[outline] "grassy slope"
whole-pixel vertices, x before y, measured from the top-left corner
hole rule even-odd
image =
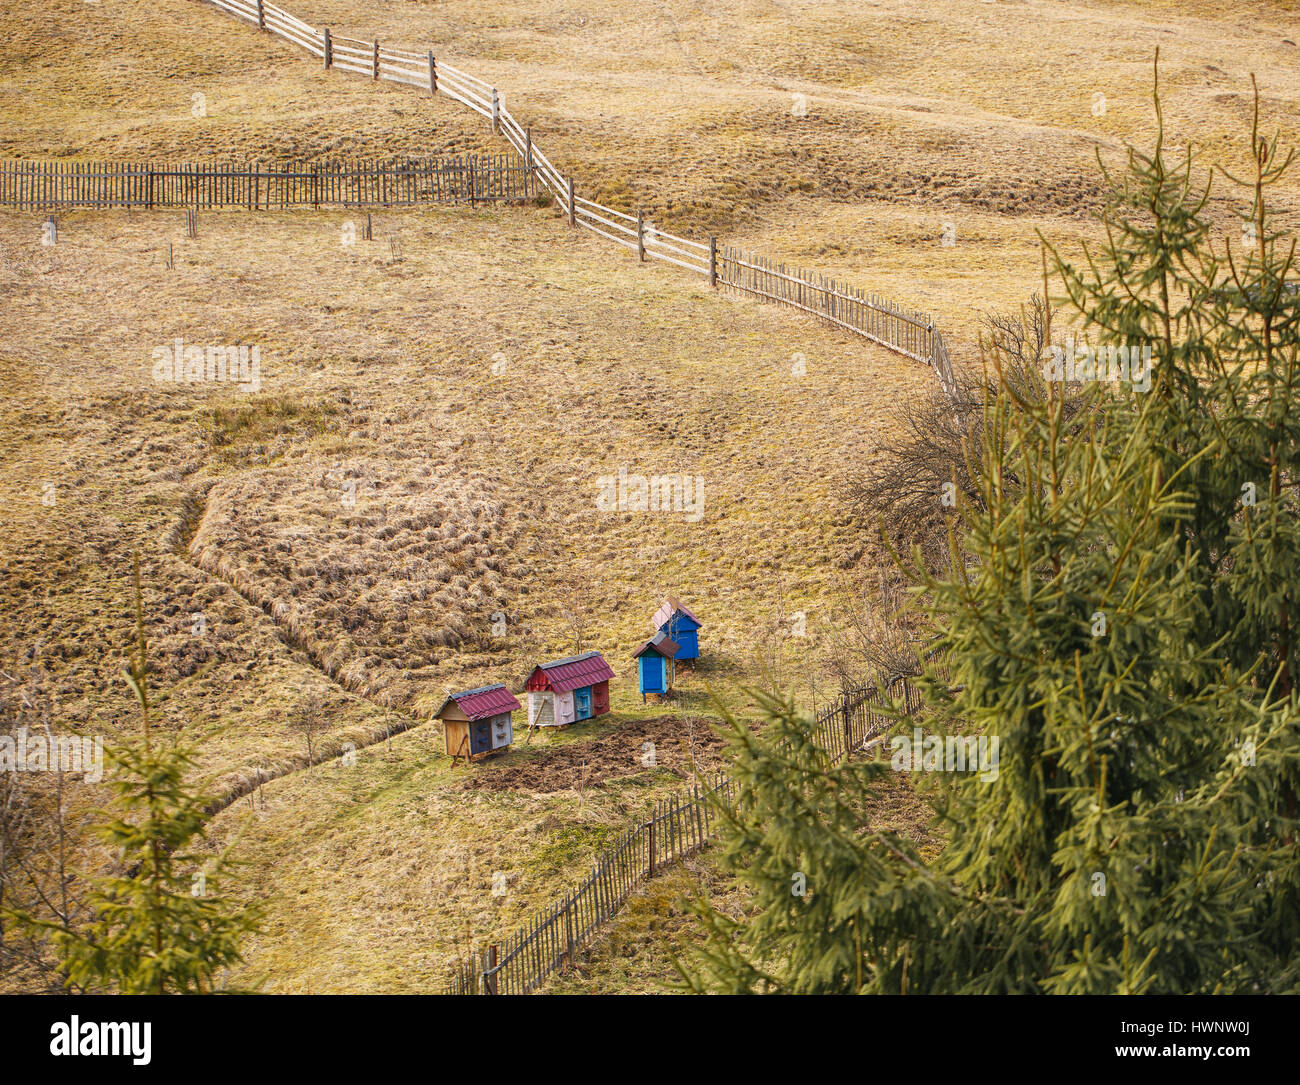
[[[282,781],[225,812],[217,821],[214,846],[240,836],[240,852],[257,857],[243,875],[247,892],[270,903],[266,932],[248,944],[249,967],[231,981],[263,976],[267,990],[293,992],[377,991],[437,992],[464,946],[500,940],[589,871],[592,859],[644,812],[654,796],[680,785],[670,771],[645,772],[638,763],[641,731],[635,720],[622,716],[583,727],[544,748],[516,748],[491,768],[492,790],[474,786],[485,774],[429,756],[430,735],[414,731],[359,754],[355,766],[335,762]],[[576,764],[555,755],[569,746],[586,758],[600,734],[605,754]],[[522,773],[528,773],[528,789],[514,786]]]
[[[452,210],[379,216],[376,242],[339,245],[342,212],[262,220],[237,214],[205,216],[197,241],[177,240],[174,218],[64,215],[59,247],[47,250],[16,215],[2,224],[4,245],[27,262],[9,285],[14,333],[4,348],[10,578],[4,600],[14,647],[42,636],[69,674],[127,643],[122,577],[132,549],[144,547],[147,571],[175,583],[149,606],[166,684],[231,664],[256,675],[268,644],[227,640],[267,628],[259,615],[238,627],[209,614],[213,642],[192,672],[191,614],[240,602],[219,577],[203,576],[187,559],[207,550],[236,567],[244,594],[304,610],[302,625],[276,614],[321,653],[365,663],[380,624],[401,635],[402,600],[374,589],[409,584],[408,560],[428,534],[424,506],[450,510],[435,535],[454,535],[479,501],[497,518],[480,534],[500,572],[457,555],[458,537],[438,543],[458,564],[443,597],[465,627],[466,651],[427,646],[439,685],[524,677],[534,653],[570,648],[570,607],[624,675],[658,594],[675,586],[709,605],[710,648],[720,676],[747,672],[759,634],[781,610],[806,609],[814,633],[857,545],[847,525],[835,526],[831,492],[847,461],[871,436],[891,399],[928,385],[926,372],[814,322],[683,281],[667,269],[611,261],[547,210],[466,213]],[[188,343],[260,343],[262,392],[248,398],[229,385],[166,385],[151,380],[151,350],[180,334]],[[705,479],[704,518],[597,511],[598,479],[623,467],[648,474],[689,472]],[[108,619],[75,629],[45,628],[47,605]],[[219,756],[234,763],[257,751],[255,737],[241,726]],[[173,534],[194,496],[198,531],[188,543]],[[392,688],[394,708],[417,706],[410,677]],[[356,507],[344,506],[340,465],[358,480]],[[492,613],[508,614],[505,642],[491,638]],[[437,568],[417,569],[432,591],[448,578]],[[55,508],[39,503],[44,480],[59,487]],[[808,377],[790,375],[795,353],[807,356]],[[404,256],[395,260],[384,239],[400,233]],[[348,605],[366,597],[371,614],[359,619]],[[101,679],[117,671],[113,660],[95,664]],[[163,264],[168,242],[175,244],[176,269]],[[504,374],[493,374],[494,355],[508,358]]]
[[[4,670],[57,697],[66,724],[111,735],[130,716],[119,672],[130,629],[126,579],[131,551],[142,550],[164,719],[224,785],[300,762],[306,747],[288,720],[313,691],[326,699],[327,745],[364,740],[449,686],[522,677],[533,658],[569,649],[575,610],[588,640],[616,658],[618,723],[634,720],[628,653],[658,592],[676,588],[708,610],[712,667],[687,681],[696,713],[707,684],[726,690],[753,674],[780,619],[806,609],[813,638],[785,641],[786,677],[816,681],[822,634],[841,586],[872,568],[833,502],[834,481],[885,432],[889,406],[929,385],[927,373],[799,317],[707,291],[665,267],[643,268],[541,210],[380,214],[373,245],[339,246],[343,213],[274,217],[204,215],[198,241],[184,241],[179,216],[66,214],[58,249],[41,248],[35,215],[0,218],[6,339],[0,350],[0,450],[9,468],[0,498]],[[970,343],[977,312],[1015,304],[1037,284],[1036,226],[1057,239],[1091,235],[1092,149],[1147,135],[1149,51],[1162,44],[1169,128],[1234,163],[1249,70],[1259,70],[1270,122],[1295,130],[1298,55],[1281,6],[1240,13],[1230,5],[736,3],[721,9],[600,4],[575,13],[545,1],[500,7],[304,1],[290,8],[310,21],[424,47],[500,84],[512,109],[584,191],[694,233],[709,231],[933,309],[957,342]],[[474,796],[474,829],[456,823],[458,797],[427,728],[393,741],[393,756],[335,780],[327,768],[267,787],[254,832],[255,891],[278,901],[252,966],[270,968],[274,988],[393,987],[409,958],[425,984],[454,951],[464,918],[486,934],[583,868],[597,835],[564,836],[565,825],[614,825],[636,802],[525,790]],[[318,69],[314,60],[194,0],[86,5],[59,0],[34,15],[0,14],[0,154],[150,157],[437,153],[496,148],[480,120],[451,102]],[[392,886],[399,864],[370,864],[355,899],[401,901],[404,916],[372,957],[312,959],[307,946],[355,939],[318,867],[332,838],[365,855],[409,803],[424,804],[402,846],[429,870],[451,871],[466,848],[480,865],[417,925],[429,896]],[[159,387],[148,378],[150,349],[181,334],[189,341],[261,344],[264,392],[246,403],[228,387]],[[702,523],[594,512],[595,478],[619,467],[704,475],[709,509]],[[475,896],[493,862],[531,872],[508,905]],[[452,638],[418,639],[445,608]],[[336,484],[358,481],[358,506],[341,508]],[[488,634],[495,609],[510,615],[504,644]],[[510,832],[517,803],[542,830]],[[58,486],[53,509],[39,503],[43,482]],[[808,117],[792,115],[793,93],[809,97]],[[807,356],[808,378],[790,376],[795,354]],[[191,116],[192,94],[206,95],[207,116]],[[443,598],[412,599],[425,578]],[[1097,90],[1109,99],[1104,118],[1089,110]],[[956,246],[939,244],[945,221],[957,227]],[[209,633],[190,635],[193,613],[204,613]],[[241,810],[217,820],[223,839]]]
[[[1180,145],[1193,136],[1211,160],[1242,169],[1251,72],[1258,73],[1268,125],[1292,132],[1300,125],[1300,59],[1293,4],[1178,3],[928,2],[824,3],[748,0],[713,6],[597,0],[577,11],[549,0],[519,0],[505,5],[297,0],[289,9],[315,25],[436,53],[501,87],[508,105],[560,168],[575,174],[580,190],[617,206],[642,208],[665,227],[718,234],[933,310],[958,343],[971,344],[974,314],[993,306],[1016,305],[1039,281],[1035,229],[1064,240],[1093,233],[1085,217],[1099,199],[1094,153],[1114,154],[1124,139],[1149,139],[1151,58],[1160,46],[1168,139]],[[106,0],[100,30],[87,28],[82,4],[58,0],[50,18],[60,37],[51,44],[47,23],[6,16],[17,72],[0,96],[0,111],[11,117],[0,153],[204,154],[415,153],[482,146],[488,138],[478,117],[410,90],[318,69],[318,61],[196,0],[164,0],[147,11]],[[209,115],[198,122],[188,115],[192,93],[206,94]],[[956,230],[956,246],[940,243],[946,222]],[[1298,177],[1291,177],[1287,202],[1296,211]],[[806,97],[807,116],[794,115],[794,94]],[[1106,96],[1104,115],[1092,112],[1097,94]]]
[[[259,219],[238,214],[203,216],[198,240],[175,240],[175,270],[161,256],[178,223],[165,217],[64,215],[59,246],[44,250],[20,216],[0,224],[4,246],[19,255],[7,293],[16,332],[0,356],[7,463],[4,615],[10,674],[39,640],[43,687],[59,693],[64,718],[108,734],[131,717],[119,672],[131,634],[127,582],[131,552],[142,551],[162,720],[198,749],[208,772],[232,784],[259,765],[273,772],[306,752],[289,719],[313,691],[326,697],[330,744],[382,729],[386,696],[397,715],[452,688],[502,678],[517,686],[534,660],[571,649],[569,605],[621,674],[613,695],[622,720],[634,712],[631,653],[658,593],[684,585],[709,618],[709,664],[687,680],[687,712],[700,712],[707,684],[728,688],[753,675],[760,642],[782,613],[806,610],[811,637],[791,644],[790,662],[815,675],[822,628],[856,542],[846,525],[834,526],[832,484],[901,389],[925,387],[925,373],[804,319],[684,282],[666,269],[615,262],[546,210],[450,211],[378,216],[375,243],[340,246],[341,213]],[[468,565],[448,582],[448,604],[480,639],[427,649],[427,668],[345,693],[309,661],[331,659],[339,677],[386,673],[375,652],[404,645],[399,594],[412,586],[403,554],[421,550],[426,529],[411,507],[417,499],[458,510],[480,499],[501,515],[484,545],[504,572]],[[151,348],[178,335],[190,342],[259,342],[263,392],[246,400],[231,386],[160,386],[151,380]],[[647,472],[690,472],[706,479],[704,519],[596,511],[597,479],[623,465]],[[403,772],[446,770],[429,756],[437,736],[422,728],[404,746]],[[241,593],[192,563],[203,544],[238,568]],[[277,860],[269,865],[282,889],[317,878],[312,867]],[[334,480],[341,464],[357,468],[358,504],[342,508]],[[510,618],[504,642],[490,638],[491,613],[500,606]],[[807,354],[810,377],[790,376],[793,353]],[[321,795],[318,817],[342,817],[332,798]],[[39,503],[44,480],[57,484],[55,507]],[[582,865],[557,860],[555,878],[572,878]],[[403,255],[397,260],[383,239],[400,230]],[[208,634],[191,635],[193,613],[206,614]],[[292,984],[297,941],[282,947]],[[439,832],[434,846],[461,847],[465,840]],[[527,841],[485,820],[511,847]],[[364,596],[370,614],[359,623],[350,608]],[[177,531],[193,498],[192,535]],[[509,359],[504,375],[491,371],[498,351]],[[385,975],[354,971],[383,987]]]
[[[678,963],[690,974],[698,969],[697,951],[703,942],[703,929],[694,916],[694,903],[704,897],[716,911],[742,922],[750,906],[748,889],[740,882],[719,872],[711,861],[712,853],[708,849],[665,871],[633,895],[618,916],[600,934],[572,972],[554,975],[542,989],[548,993],[581,993],[589,991],[618,991],[634,993],[670,993],[682,989]],[[908,838],[927,856],[935,855],[941,843],[932,828],[930,809],[905,779],[890,781],[868,811],[868,823],[877,830],[896,832]]]

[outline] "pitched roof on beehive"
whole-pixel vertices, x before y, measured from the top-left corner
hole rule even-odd
[[[664,600],[651,619],[651,627],[655,630],[661,630],[666,623],[677,613],[681,613],[691,620],[698,628],[702,624],[692,611],[680,602],[675,596],[669,595]]]
[[[503,683],[495,684],[450,694],[434,714],[440,717],[450,704],[455,703],[471,721],[521,709],[521,704],[508,690]]]
[[[536,667],[525,684],[528,690],[552,690],[558,692],[566,692],[615,678],[614,672],[599,652],[594,651],[545,663]]]
[[[647,641],[638,651],[634,653],[634,658],[638,658],[648,653],[654,653],[669,659],[675,658],[680,649],[679,645],[662,632],[658,632]]]

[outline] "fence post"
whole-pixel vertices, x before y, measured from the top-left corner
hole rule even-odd
[[[655,805],[649,824],[648,869],[647,876],[649,878],[654,876],[655,866],[655,825],[658,809],[658,804]]]
[[[498,90],[494,87],[492,90],[492,130],[494,134],[498,134],[500,130],[500,110]]]
[[[258,24],[260,29],[265,29],[265,19],[264,0],[257,0]]]
[[[484,973],[485,994],[494,995],[498,994],[498,978],[495,970],[498,962],[498,946],[494,943],[488,950],[487,969]]]
[[[332,65],[332,42],[330,29],[327,26],[324,30],[324,65],[326,70],[330,69]]]
[[[845,752],[845,759],[847,762],[851,748],[851,716],[847,691],[841,693]]]
[[[638,256],[640,261],[645,261],[646,257],[644,239],[644,222],[642,209],[638,209],[636,219],[637,240]]]
[[[566,969],[572,966],[573,962],[574,944],[574,936],[572,918],[572,898],[568,898],[565,904],[566,934],[567,947],[566,956]]]
[[[436,61],[433,53],[430,49],[428,53],[428,65],[431,96],[436,96],[437,90],[437,82]]]
[[[715,236],[710,236],[709,241],[709,282],[711,287],[716,289],[717,285],[717,245]]]
[[[525,157],[526,171],[525,184],[525,197],[530,196],[529,187],[532,183],[533,171],[532,141],[531,138],[531,126],[528,126],[525,133],[526,142]]]
[[[571,226],[576,226],[576,212],[574,198],[574,182],[572,176],[568,180],[568,194],[569,222]]]
[[[380,48],[378,38],[373,43],[373,56],[372,75],[373,79],[378,80],[380,71]]]

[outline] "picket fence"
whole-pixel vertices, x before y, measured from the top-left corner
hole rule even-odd
[[[731,806],[739,792],[737,782],[721,772],[655,805],[648,818],[627,832],[596,860],[591,874],[571,893],[536,912],[524,926],[500,943],[486,947],[459,964],[444,994],[525,994],[537,989],[548,976],[571,965],[576,955],[635,889],[665,867],[693,853],[716,836],[715,801]],[[912,715],[923,704],[919,692],[907,677],[898,677],[881,687],[864,686],[842,690],[835,702],[818,712],[813,737],[833,761],[843,760],[886,732],[895,719],[872,708],[883,709],[893,685],[900,686],[903,712]]]
[[[657,259],[706,278],[714,288],[720,285],[801,310],[857,334],[905,356],[931,365],[945,391],[953,392],[953,372],[945,341],[928,314],[911,311],[873,295],[830,282],[816,273],[773,266],[770,261],[729,248],[719,255],[716,238],[703,242],[674,235],[648,224],[643,215],[609,207],[578,195],[573,176],[565,176],[533,141],[531,129],[520,125],[507,110],[497,87],[439,60],[431,49],[421,52],[397,49],[379,41],[336,36],[330,28],[316,28],[265,0],[205,0],[235,16],[279,36],[321,59],[326,69],[337,69],[377,80],[397,82],[454,99],[491,120],[493,132],[503,135],[523,160],[528,178],[540,184],[552,197],[571,225],[586,229],[636,253],[641,260]]]
[[[0,161],[0,206],[40,210],[123,207],[149,209],[175,207],[206,209],[229,207],[270,210],[299,206],[390,206],[429,203],[469,203],[527,198],[533,194],[532,178],[522,164],[513,164],[507,155],[404,159],[392,161],[339,161],[285,162],[276,164],[215,162],[158,164],[152,162]]]

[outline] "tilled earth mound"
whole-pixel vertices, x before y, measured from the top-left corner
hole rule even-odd
[[[667,715],[646,720],[631,721],[590,740],[530,750],[523,745],[527,733],[522,727],[516,734],[515,746],[507,757],[474,767],[474,775],[461,785],[467,790],[553,792],[604,786],[608,781],[633,776],[655,769],[666,769],[687,778],[723,768],[725,743],[706,719],[697,718],[689,723],[681,718]],[[649,757],[653,743],[653,764]]]

